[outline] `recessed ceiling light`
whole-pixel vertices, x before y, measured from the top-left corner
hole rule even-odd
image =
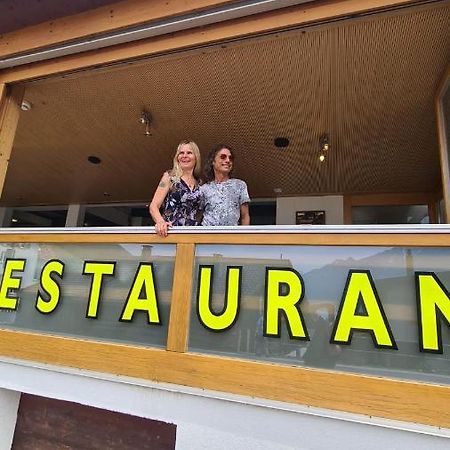
[[[90,163],[95,164],[99,164],[101,163],[101,159],[99,157],[92,155],[91,156],[87,156],[89,157],[87,158]]]
[[[290,142],[288,138],[284,137],[276,137],[274,140],[274,145],[278,148],[284,148],[288,146]]]
[[[18,219],[16,218],[12,218],[12,222],[15,223],[19,222],[18,221]]]

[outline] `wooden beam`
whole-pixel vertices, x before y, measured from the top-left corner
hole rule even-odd
[[[273,11],[252,16],[167,35],[151,38],[107,48],[17,67],[0,72],[0,82],[11,83],[64,72],[78,70],[99,65],[116,63],[120,61],[151,55],[162,54],[171,51],[190,48],[258,34],[270,31],[275,31],[297,26],[307,25],[334,19],[340,17],[350,17],[355,15],[374,11],[406,6],[416,2],[412,0],[367,0],[363,2],[359,0],[336,0],[334,1],[318,1],[297,6]]]
[[[450,386],[390,379],[338,372],[309,369],[254,361],[168,351],[128,345],[90,341],[6,330],[0,330],[1,347],[0,354],[5,357],[118,375],[254,397],[381,417],[391,419],[420,423],[440,427],[450,428]]]
[[[157,21],[184,14],[198,12],[205,9],[235,2],[238,0],[126,0],[69,16],[59,18],[11,32],[0,36],[0,58],[4,58],[10,55],[32,51],[44,47],[59,45],[66,42],[111,32],[153,21]]]
[[[152,233],[105,233],[99,234],[77,233],[34,234],[30,233],[6,234],[0,234],[0,243],[105,243],[174,244],[207,244],[230,245],[322,245],[333,246],[412,246],[435,247],[450,247],[450,233],[422,233],[418,232],[410,233],[387,233],[383,232],[365,233],[293,233],[287,234],[274,230],[274,232],[247,234],[204,233],[200,234],[171,234],[166,238],[162,238]]]
[[[24,87],[20,86],[15,86],[12,90],[10,94],[3,97],[3,101],[0,105],[4,104],[3,113],[0,109],[0,119],[2,119],[0,123],[0,196],[3,189],[10,157],[21,110],[20,107],[23,97],[24,91]]]
[[[185,352],[187,349],[190,314],[191,296],[193,280],[193,274],[195,255],[195,245],[191,243],[189,244],[177,244],[177,250],[175,264],[170,312],[170,317],[167,344],[167,350],[181,352]]]
[[[445,223],[450,223],[450,178],[449,141],[450,137],[447,135],[446,128],[446,124],[450,121],[450,117],[445,117],[443,102],[445,94],[450,95],[449,91],[450,87],[450,63],[440,83],[436,96],[435,104],[437,123],[437,129],[442,180],[443,198],[445,213],[444,212]]]

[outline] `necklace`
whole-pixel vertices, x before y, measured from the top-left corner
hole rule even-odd
[[[194,178],[193,177],[189,178],[183,178],[182,176],[182,178],[190,189],[193,190],[196,185],[196,182]]]

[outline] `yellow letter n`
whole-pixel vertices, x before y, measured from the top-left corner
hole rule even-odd
[[[425,352],[443,354],[443,349],[441,327],[441,319],[450,325],[450,298],[448,292],[441,282],[433,272],[416,272],[416,290],[418,314],[419,340],[420,351]]]

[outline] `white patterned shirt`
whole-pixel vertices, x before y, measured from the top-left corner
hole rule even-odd
[[[239,179],[232,178],[220,183],[213,181],[199,187],[204,197],[204,212],[202,226],[231,226],[238,225],[240,217],[240,208],[242,204],[250,202],[246,183]]]

